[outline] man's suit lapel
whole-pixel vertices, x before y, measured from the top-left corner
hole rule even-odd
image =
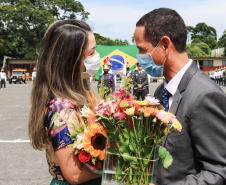
[[[174,93],[173,101],[171,105],[170,109],[169,113],[170,112],[175,115],[177,114],[178,107],[182,99],[182,95],[191,79],[198,69],[195,63],[193,62],[189,68],[187,70],[183,76],[179,84],[178,89],[177,88],[175,95]],[[167,136],[163,139],[162,144],[164,146],[168,136]],[[158,94],[162,94],[163,86],[162,89],[160,93]],[[162,96],[158,96],[159,98]]]
[[[175,115],[177,114],[177,110],[183,95],[183,93],[187,87],[191,79],[198,69],[195,63],[193,62],[184,74],[182,78],[176,91],[176,92],[173,97],[173,101],[170,108],[170,112],[174,114]]]
[[[176,114],[178,107],[179,104],[182,98],[182,96],[178,89],[177,88],[176,92],[173,97],[173,101],[171,105],[170,109],[169,113],[170,112],[175,115],[176,115]]]

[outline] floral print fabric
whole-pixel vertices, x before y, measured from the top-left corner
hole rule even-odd
[[[46,151],[47,162],[48,162],[50,172],[53,177],[59,180],[65,180],[62,173],[57,159],[55,153],[55,151],[68,145],[72,143],[72,142],[71,138],[67,135],[69,135],[73,132],[73,128],[74,128],[72,124],[78,123],[78,120],[74,104],[73,104],[68,100],[59,97],[50,101],[50,102],[46,108],[45,116],[44,120],[44,124],[46,132],[48,138],[52,144],[52,148],[47,150]]]

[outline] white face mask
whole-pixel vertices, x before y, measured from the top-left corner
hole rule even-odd
[[[94,76],[97,72],[99,70],[101,61],[99,53],[96,54],[96,55],[90,58],[86,59],[83,61],[86,69],[86,71],[82,73],[84,79],[85,78],[86,78]]]

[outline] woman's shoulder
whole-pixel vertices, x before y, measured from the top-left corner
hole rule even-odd
[[[74,104],[70,101],[66,99],[59,97],[55,98],[50,101],[47,107],[47,110],[45,114],[44,124],[47,136],[52,143],[54,150],[56,150],[68,145],[72,143],[72,139],[68,136],[73,133],[74,129],[74,125],[78,124],[80,121],[76,110]]]

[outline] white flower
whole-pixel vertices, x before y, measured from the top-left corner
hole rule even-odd
[[[83,141],[85,137],[85,134],[84,133],[80,133],[77,135],[77,139],[74,143],[74,144],[73,148],[77,148],[75,149],[79,150],[83,148]]]
[[[83,141],[85,136],[85,134],[83,133],[79,133],[81,134],[77,135],[77,141]]]
[[[84,117],[88,118],[89,117],[95,116],[94,112],[88,107],[84,106],[80,112],[81,112],[81,116]]]
[[[83,143],[79,143],[77,146],[78,151],[79,150],[83,148]]]

